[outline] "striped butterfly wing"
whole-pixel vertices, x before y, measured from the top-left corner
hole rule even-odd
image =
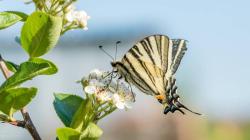
[[[169,68],[170,70],[171,65],[168,65],[172,63],[172,47],[168,47],[171,46],[172,46],[172,42],[167,36],[161,35],[153,35],[148,37],[147,37],[138,42],[129,50],[127,54],[129,53],[134,54],[138,57],[136,58],[139,59],[144,62],[150,63],[158,67],[163,70],[163,73],[166,73]]]
[[[129,53],[127,53],[122,60],[123,65],[126,69],[125,79],[130,83],[131,83],[141,90],[143,92],[149,95],[158,95],[162,93],[164,93],[164,87],[163,72],[160,68],[156,66],[151,63],[145,62],[138,59],[133,54]]]
[[[172,54],[172,48],[168,46],[172,46],[172,42],[167,36],[159,35],[154,35],[145,38],[137,43],[126,53],[121,62],[122,62],[124,66],[128,69],[128,71],[130,78],[126,78],[128,79],[136,86],[145,93],[151,95],[165,95],[165,89],[166,81],[164,80],[164,76],[169,69],[171,68]]]
[[[121,62],[116,64],[119,64],[121,76],[122,74],[128,82],[133,84],[146,94],[155,95],[158,100],[161,99],[161,103],[165,104],[164,114],[167,114],[170,110],[172,113],[177,110],[184,114],[186,114],[180,109],[183,108],[193,113],[200,115],[199,113],[194,112],[186,107],[179,101],[179,97],[177,93],[177,88],[175,84],[175,80],[174,76],[187,49],[185,40],[180,39],[174,40],[170,40],[167,36],[159,35],[154,35],[145,38],[134,45],[124,56]]]
[[[173,55],[172,60],[171,69],[171,73],[172,75],[176,73],[177,70],[184,55],[186,50],[187,50],[186,44],[186,40],[180,39],[175,39],[177,40],[172,40],[173,44],[172,57]]]

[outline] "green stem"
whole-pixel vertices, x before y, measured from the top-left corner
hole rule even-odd
[[[1,114],[0,115],[0,121],[8,122],[11,121],[8,117],[7,115]]]
[[[102,102],[104,103],[100,103],[99,107],[100,105],[100,107],[108,103],[109,102]]]
[[[62,35],[66,32],[72,29],[78,29],[80,27],[69,27],[67,28],[61,32],[61,36]]]
[[[60,4],[56,5],[56,6],[53,10],[52,14],[55,15],[57,15],[59,13],[60,13],[60,11],[63,9],[59,10],[59,12],[57,11],[58,9],[59,7],[60,9]]]
[[[108,112],[104,112],[106,113],[101,116],[97,118],[97,122],[98,121],[110,114],[118,108],[115,107],[111,108]]]
[[[73,0],[71,1],[64,6],[61,10],[55,12],[57,13],[54,14],[57,14],[64,10],[74,2]]]
[[[52,0],[52,1],[49,12],[50,13],[54,12],[53,11],[53,9],[57,2],[57,0]]]
[[[105,110],[111,107],[108,105],[104,106],[106,107],[102,107],[99,111],[98,109],[98,113],[100,113],[104,111],[107,111]]]
[[[46,4],[46,0],[40,0],[42,1],[45,12],[48,12],[49,10]]]

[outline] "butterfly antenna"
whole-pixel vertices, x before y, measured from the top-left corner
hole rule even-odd
[[[118,41],[116,42],[115,55],[115,62],[117,57],[117,52],[118,44],[122,43],[120,42],[122,41]]]
[[[108,52],[103,49],[103,46],[99,46],[100,49],[107,55],[114,61],[115,60],[114,57],[111,56]]]

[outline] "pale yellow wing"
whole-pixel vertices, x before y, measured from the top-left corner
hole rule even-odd
[[[122,60],[123,65],[125,68],[127,72],[127,76],[126,74],[125,76],[127,80],[138,88],[145,93],[151,95],[159,95],[165,93],[164,78],[164,74],[162,69],[151,63],[145,62],[140,59],[138,59],[133,55],[131,53],[127,53]]]

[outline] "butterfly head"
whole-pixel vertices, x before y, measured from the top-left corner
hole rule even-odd
[[[118,69],[123,69],[124,67],[123,63],[119,61],[112,61],[111,64],[112,67]]]
[[[118,62],[112,61],[111,64],[111,66],[115,68],[118,64],[116,63]]]

